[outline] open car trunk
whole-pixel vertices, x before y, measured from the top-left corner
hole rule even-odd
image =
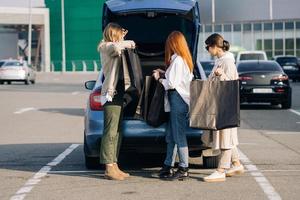
[[[164,58],[165,54],[164,52],[166,39],[170,33],[176,30],[182,32],[185,36],[194,60],[194,64],[196,64],[196,59],[198,42],[199,26],[199,13],[198,4],[193,1],[186,1],[168,0],[156,2],[144,0],[121,1],[108,1],[104,4],[103,11],[103,20],[102,24],[104,29],[107,24],[111,22],[117,23],[129,31],[125,39],[135,41],[137,48],[137,52],[139,56],[141,64],[143,77],[147,76],[151,76],[154,69],[160,68],[165,70]],[[196,75],[194,70],[195,77],[199,77]]]

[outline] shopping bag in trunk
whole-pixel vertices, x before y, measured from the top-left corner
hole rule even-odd
[[[136,111],[135,118],[143,120],[148,124],[152,126],[157,127],[159,126],[168,120],[168,115],[169,114],[164,111],[164,97],[165,91],[163,85],[161,84],[157,81],[151,76],[146,76],[144,82],[142,91]]]
[[[155,85],[155,89],[149,108],[146,122],[150,125],[156,127],[160,126],[161,125],[166,122],[167,122],[169,113],[165,112],[164,107],[165,90],[163,85],[159,82],[154,80],[153,82]]]
[[[240,107],[239,84],[239,80],[223,81],[195,80],[192,80],[190,88],[190,127],[203,129],[206,130],[219,130],[227,128],[238,127],[240,126]]]

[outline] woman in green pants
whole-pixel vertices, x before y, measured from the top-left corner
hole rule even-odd
[[[104,80],[101,91],[101,103],[104,107],[104,124],[103,135],[101,140],[100,159],[100,163],[105,165],[106,168],[105,173],[105,178],[112,180],[123,180],[130,175],[120,170],[117,163],[121,140],[121,125],[123,113],[123,95],[128,77],[122,73],[121,51],[126,48],[135,48],[135,44],[133,41],[123,40],[128,31],[117,24],[113,23],[109,23],[104,30],[103,34],[103,38],[98,47],[99,52],[100,52],[102,68],[104,76]]]

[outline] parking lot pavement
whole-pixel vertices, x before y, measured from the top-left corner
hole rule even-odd
[[[212,172],[212,170],[204,169],[200,158],[191,158],[191,179],[185,182],[167,182],[151,178],[151,173],[158,170],[161,164],[161,159],[150,155],[130,154],[121,156],[121,166],[133,175],[127,180],[122,182],[103,180],[103,170],[86,170],[84,165],[83,146],[83,115],[88,93],[83,86],[83,81],[96,78],[97,74],[69,74],[65,75],[57,74],[38,74],[37,85],[28,85],[16,84],[0,86],[1,129],[0,134],[0,183],[0,199],[114,199],[235,199],[299,199],[300,171],[300,122],[300,115],[296,114],[300,111],[300,83],[292,83],[293,91],[293,105],[291,110],[284,110],[264,104],[256,105],[242,105],[241,116],[242,121],[239,133],[241,157],[248,170],[244,175],[230,178],[224,183],[203,183],[201,178]]]

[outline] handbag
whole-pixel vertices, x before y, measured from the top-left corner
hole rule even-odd
[[[227,128],[240,127],[240,105],[239,84],[239,80],[221,81],[199,80],[192,80],[190,87],[191,100],[190,98],[190,127],[194,128],[198,128],[206,130],[221,130]]]

